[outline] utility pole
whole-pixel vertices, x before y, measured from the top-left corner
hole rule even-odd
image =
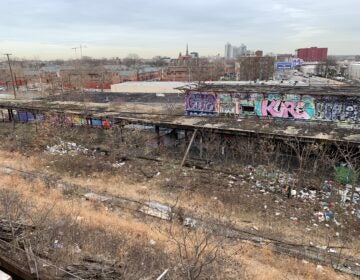
[[[80,59],[84,58],[83,57],[82,49],[85,48],[87,48],[87,46],[80,44],[80,48],[79,46],[80,52]]]
[[[72,47],[74,48],[70,48],[74,50],[75,54],[75,59],[77,59],[77,49],[79,48],[76,47]]]
[[[10,55],[13,55],[9,53],[7,53],[3,55],[7,56],[8,63],[10,71],[12,82],[14,97],[16,100],[16,94],[15,83],[13,74],[11,65],[10,60]]]

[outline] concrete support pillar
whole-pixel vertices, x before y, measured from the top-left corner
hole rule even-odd
[[[179,136],[178,131],[179,130],[175,129],[172,131],[174,132],[175,140],[179,140]]]
[[[200,155],[199,155],[202,160],[203,156],[203,135],[201,132],[199,139],[199,147]]]
[[[156,137],[157,141],[157,146],[160,147],[160,130],[159,126],[155,126]]]
[[[185,145],[185,147],[187,147],[189,142],[189,139],[188,130],[184,130]]]

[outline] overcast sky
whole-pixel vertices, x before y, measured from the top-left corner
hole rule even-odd
[[[237,46],[243,43],[253,50],[261,48],[265,52],[285,53],[292,52],[297,48],[310,46],[329,47],[329,54],[360,54],[360,0],[211,0],[96,0],[0,0],[2,10],[0,18],[0,51],[12,53],[18,57],[35,58],[72,58],[76,55],[71,48],[83,44],[88,47],[82,51],[84,55],[96,57],[123,57],[133,52],[143,57],[152,57],[156,55],[166,55],[174,57],[189,43],[190,51],[197,51],[202,55],[224,55],[224,46],[227,41]]]

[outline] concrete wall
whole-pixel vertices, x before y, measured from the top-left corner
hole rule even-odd
[[[273,118],[332,121],[360,122],[360,98],[331,95],[332,96],[283,94],[277,93],[221,93],[205,92],[187,91],[185,98],[185,110],[187,115],[211,115],[232,114],[240,117],[251,116]]]

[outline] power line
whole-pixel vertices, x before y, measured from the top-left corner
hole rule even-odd
[[[7,56],[8,63],[10,71],[12,82],[14,97],[16,100],[16,94],[15,83],[12,69],[10,61],[10,55],[13,55],[9,53],[6,53],[3,55]]]

